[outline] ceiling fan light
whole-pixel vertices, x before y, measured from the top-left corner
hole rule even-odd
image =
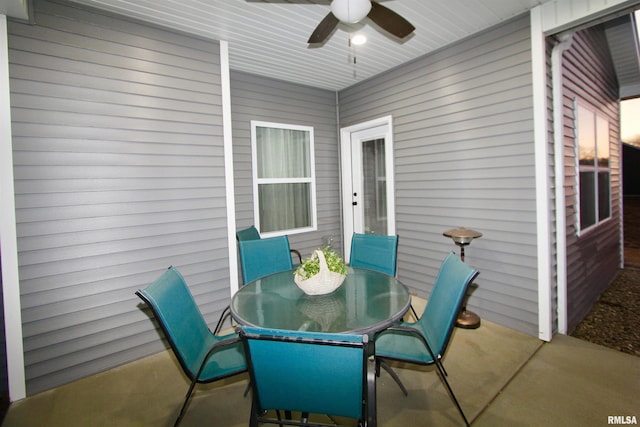
[[[353,36],[352,36],[350,40],[353,45],[362,45],[366,43],[367,39],[365,35],[363,34],[357,34]]]
[[[342,22],[349,23],[355,23],[360,21],[366,17],[371,9],[371,4],[370,0],[333,0],[330,6],[332,14]]]

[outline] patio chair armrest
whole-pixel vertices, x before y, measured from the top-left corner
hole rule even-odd
[[[207,360],[212,354],[225,348],[234,345],[240,341],[240,337],[236,335],[236,336],[224,339],[215,343],[209,350],[206,355],[204,359]]]
[[[240,337],[236,335],[235,337],[224,339],[215,343],[208,351],[198,369],[196,376],[196,378],[200,378],[200,374],[201,374],[204,367],[211,356],[217,352],[234,345],[240,342]]]
[[[300,252],[296,249],[290,249],[290,253],[295,254],[298,258],[298,263],[301,263],[302,261],[302,257]]]
[[[418,337],[423,340],[427,340],[426,339],[422,333],[422,332],[417,329],[413,327],[400,325],[396,324],[398,325],[392,325],[381,331],[376,334],[376,337],[381,334],[390,331],[406,332],[406,333],[418,336]]]
[[[230,314],[230,306],[226,306],[221,315],[213,332],[215,334],[213,335],[218,335],[226,319]]]
[[[382,333],[386,331],[396,331],[405,333],[416,336],[419,340],[420,339],[426,348],[434,362],[437,363],[439,359],[437,359],[429,344],[426,336],[419,330],[415,328],[407,326],[399,325],[393,325],[377,334]]]

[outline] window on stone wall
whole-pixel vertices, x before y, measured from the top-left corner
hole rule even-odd
[[[579,188],[579,230],[584,231],[596,226],[603,221],[611,217],[611,182],[609,144],[609,122],[606,116],[592,106],[578,101],[577,105],[576,124]]]
[[[261,234],[266,237],[315,230],[317,222],[315,188],[314,147],[313,127],[251,121],[254,204],[255,223]]]

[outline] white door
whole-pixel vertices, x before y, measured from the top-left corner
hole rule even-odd
[[[388,235],[395,235],[395,217],[392,126],[391,116],[381,118],[341,129],[342,188],[343,192],[344,250],[345,259],[349,260],[350,254],[351,238],[354,232],[361,233]]]

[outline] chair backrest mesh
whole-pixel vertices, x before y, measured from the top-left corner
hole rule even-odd
[[[353,233],[352,239],[349,264],[353,267],[365,268],[382,272],[392,276],[396,275],[398,235],[393,236]]]
[[[469,285],[479,272],[466,264],[456,255],[451,252],[443,261],[423,314],[418,322],[426,333],[429,342],[436,356],[444,353],[467,291]]]
[[[256,240],[238,241],[243,280],[245,284],[261,277],[274,273],[286,270],[293,269],[289,242],[287,236],[281,236]]]
[[[297,331],[271,330],[244,326],[241,335],[245,341],[252,382],[260,410],[275,409],[334,415],[360,419],[365,416],[363,401],[366,388],[366,338],[361,335],[316,333]]]
[[[139,290],[137,294],[149,305],[153,312],[182,367],[191,377],[195,376],[206,351],[212,343],[211,333],[188,288],[182,276],[175,268],[171,267],[161,276],[143,290]]]
[[[236,232],[236,237],[238,241],[254,240],[258,240],[262,238],[261,237],[258,231],[254,225],[250,226],[250,227],[240,230]]]

